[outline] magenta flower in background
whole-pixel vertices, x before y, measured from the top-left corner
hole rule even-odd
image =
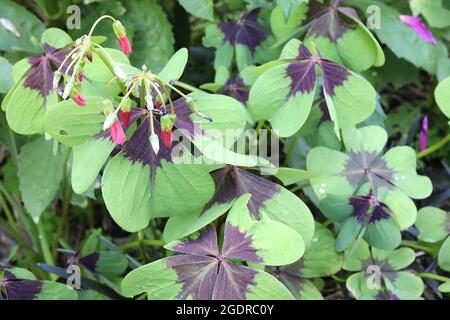
[[[406,24],[414,30],[421,38],[427,42],[431,43],[436,46],[436,40],[432,33],[419,17],[412,16],[400,15],[400,20]]]
[[[428,131],[429,127],[428,118],[429,117],[425,116],[422,121],[422,128],[420,137],[419,150],[420,152],[425,150],[427,148],[428,136]]]

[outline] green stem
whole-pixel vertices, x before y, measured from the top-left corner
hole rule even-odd
[[[294,193],[310,185],[309,183],[305,183],[307,184],[298,185],[294,187],[291,190],[290,188],[290,192]]]
[[[432,255],[433,254],[433,250],[432,249],[425,246],[420,245],[413,241],[404,240],[400,243],[404,246],[405,246],[418,250],[420,250]]]
[[[116,76],[116,74],[114,70],[113,66],[111,62],[102,50],[100,49],[101,50],[96,50],[97,54],[105,65],[110,71],[115,78]],[[125,95],[127,90],[124,84],[118,76],[116,79],[116,80],[123,94]]]
[[[41,249],[45,262],[50,265],[54,265],[54,261],[52,255],[43,226],[42,219],[40,221],[36,223],[37,228],[39,236],[38,236]],[[57,279],[56,275],[50,274],[50,278],[53,280]]]
[[[180,81],[176,81],[174,84],[179,87],[192,92],[198,92],[205,93],[207,92],[203,90],[186,83]]]
[[[16,222],[12,213],[8,206],[7,202],[6,202],[5,198],[1,192],[0,195],[0,203],[6,216],[9,223],[11,227],[17,235],[20,235],[20,232]]]
[[[442,148],[449,142],[450,142],[450,132],[449,134],[439,141],[426,149],[419,153],[418,152],[417,158],[419,159],[423,158],[436,151]]]
[[[62,205],[62,220],[58,227],[58,229],[52,245],[53,249],[53,256],[56,260],[58,244],[62,236],[65,229],[68,229],[68,218],[71,198],[72,196],[72,191],[71,187],[68,183],[67,174],[67,168],[72,150],[71,147],[67,152],[64,159],[63,166],[63,177],[61,183],[61,191],[63,199],[62,200],[63,204]]]
[[[258,122],[255,130],[257,135],[259,135],[259,131],[264,127],[265,121],[266,120],[259,120]]]
[[[123,250],[127,250],[129,249],[138,247],[142,244],[146,245],[155,246],[161,247],[165,245],[165,242],[161,240],[148,239],[144,239],[142,242],[140,241],[135,241],[124,244],[119,247]]]
[[[144,263],[148,263],[149,262],[149,258],[146,252],[145,247],[145,236],[143,231],[142,230],[138,232],[139,245],[141,256],[143,260]]]
[[[436,274],[428,273],[418,273],[417,275],[421,277],[422,278],[426,278],[435,280],[440,281],[445,283],[446,282],[450,282],[450,278],[442,276]]]

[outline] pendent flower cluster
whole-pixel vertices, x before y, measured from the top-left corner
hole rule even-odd
[[[86,63],[92,62],[94,52],[111,72],[113,77],[106,85],[105,89],[113,82],[117,82],[123,93],[118,104],[116,100],[106,96],[107,89],[105,90],[103,103],[103,111],[105,118],[103,125],[103,131],[109,130],[110,137],[115,144],[120,145],[124,144],[126,140],[125,132],[130,123],[133,102],[131,98],[134,97],[140,100],[140,107],[147,109],[146,113],[150,119],[150,134],[149,139],[153,150],[157,155],[159,151],[159,140],[161,139],[164,146],[168,148],[172,147],[173,132],[176,116],[171,96],[172,91],[181,96],[196,114],[202,117],[206,117],[198,111],[192,99],[184,94],[169,82],[162,79],[153,73],[144,65],[140,73],[125,73],[119,64],[115,63],[108,53],[98,42],[96,38],[91,35],[100,21],[107,19],[113,20],[112,27],[122,51],[126,56],[131,54],[132,48],[124,27],[120,21],[110,16],[102,16],[93,25],[88,35],[84,35],[75,41],[67,50],[67,55],[54,75],[53,82],[53,87],[63,99],[71,98],[76,104],[82,107],[86,105],[88,101],[81,91],[81,84],[83,80],[83,69]],[[155,130],[155,121],[159,121],[160,130]]]

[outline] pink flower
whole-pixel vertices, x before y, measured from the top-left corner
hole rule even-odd
[[[119,20],[115,20],[113,23],[112,27],[115,34],[118,40],[120,46],[124,54],[129,55],[131,54],[132,50],[129,40],[127,36],[125,28]]]
[[[116,120],[113,124],[109,129],[110,135],[114,143],[118,145],[122,145],[125,141],[126,139],[124,131],[121,124],[119,120]]]
[[[401,15],[399,19],[410,27],[425,41],[433,44],[434,46],[437,43],[435,38],[431,32],[428,28],[422,21],[419,17]]]
[[[133,52],[132,51],[131,45],[127,36],[122,36],[124,37],[118,37],[118,41],[122,51],[124,54],[129,55]]]
[[[75,90],[70,96],[73,101],[80,106],[85,106],[87,102],[86,98],[78,91]]]
[[[162,130],[161,132],[161,136],[163,144],[166,148],[171,148],[172,145],[173,135],[172,129],[170,129],[166,131]]]
[[[422,128],[420,138],[419,146],[419,150],[420,152],[424,151],[427,147],[428,137],[428,131],[429,127],[428,118],[429,117],[425,116],[422,121]]]

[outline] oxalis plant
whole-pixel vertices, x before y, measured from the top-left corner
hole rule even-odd
[[[445,34],[450,25],[450,8],[443,2],[412,0],[404,6],[376,0],[282,1],[173,1],[167,5],[154,0],[83,4],[83,26],[75,31],[60,25],[66,11],[39,1],[39,15],[50,28],[19,4],[8,0],[0,1],[0,79],[1,106],[0,199],[0,300],[80,299],[285,300],[355,299],[359,300],[446,299],[450,290],[450,238],[448,148],[448,123],[450,100],[450,66]],[[194,26],[189,34],[195,44],[186,49],[185,24]]]

